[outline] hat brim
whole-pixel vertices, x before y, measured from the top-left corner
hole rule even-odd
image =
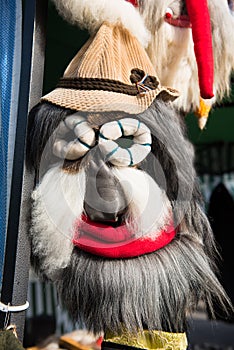
[[[166,102],[173,101],[179,96],[178,91],[167,87],[161,87],[154,90],[149,91],[145,93],[134,96],[122,93],[100,90],[82,90],[61,88],[57,88],[41,98],[41,101],[47,101],[59,106],[79,111],[100,112],[122,111],[131,114],[138,114],[144,112],[152,103],[156,97],[161,99]]]

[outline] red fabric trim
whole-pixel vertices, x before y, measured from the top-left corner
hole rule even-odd
[[[97,344],[100,348],[101,346],[102,341],[103,343],[103,337],[102,336],[98,338],[96,342],[96,346]]]
[[[92,237],[96,240],[104,242],[117,243],[124,242],[127,240],[131,239],[132,235],[132,233],[127,230],[126,225],[121,225],[117,227],[114,227],[110,225],[104,224],[101,222],[95,222],[91,220],[86,216],[82,214],[81,220],[78,220],[77,225],[77,229],[79,236],[81,231],[83,234],[83,232],[88,233],[88,235]]]
[[[165,22],[166,22],[171,25],[182,28],[191,28],[192,26],[189,17],[185,15],[182,15],[177,18],[170,17],[165,16]]]
[[[211,26],[210,17],[207,0],[186,0],[187,11],[192,24],[192,32],[194,44],[194,48],[197,62],[198,70],[199,81],[200,91],[201,97],[205,99],[209,99],[213,97],[214,66],[212,43]]]
[[[157,233],[155,239],[150,238],[132,239],[130,238],[130,234],[124,226],[118,231],[122,234],[116,233],[119,227],[115,228],[98,223],[95,223],[86,218],[85,221],[81,220],[78,226],[72,242],[76,246],[83,250],[92,254],[108,258],[131,258],[154,252],[170,243],[175,236],[176,232],[172,225],[169,225],[166,230],[163,230]]]
[[[128,2],[133,3],[131,4],[135,7],[138,7],[138,0],[125,0]]]

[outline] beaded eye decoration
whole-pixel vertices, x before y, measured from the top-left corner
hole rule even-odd
[[[102,125],[99,131],[98,142],[99,147],[106,161],[107,161],[116,166],[133,166],[143,161],[151,151],[151,144],[152,142],[151,133],[148,127],[143,123],[136,119],[130,118],[125,118],[107,123]],[[53,146],[53,154],[60,158],[70,160],[77,160],[85,155],[96,143],[96,137],[95,132],[85,118],[76,114],[66,118],[65,120],[60,123]]]
[[[125,118],[120,120],[107,123],[102,126],[100,130],[99,141],[100,148],[106,159],[114,165],[119,166],[132,166],[137,164],[141,162],[148,154],[151,150],[151,144],[152,142],[150,130],[147,126],[136,119],[129,118]]]
[[[86,154],[94,145],[96,140],[95,137],[95,132],[85,118],[76,114],[68,117],[63,121],[60,124],[57,130],[56,138],[53,147],[53,153],[58,157],[64,159],[72,160],[76,160],[80,158]]]

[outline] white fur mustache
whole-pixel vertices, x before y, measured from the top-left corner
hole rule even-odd
[[[84,203],[86,179],[86,172],[83,170],[76,174],[71,174],[63,171],[59,164],[48,171],[32,194],[33,203],[32,208],[32,218],[31,235],[33,242],[34,255],[44,256],[42,269],[46,269],[50,278],[53,279],[57,272],[68,265],[73,248],[72,240],[74,233],[74,225],[81,216],[84,210]],[[123,168],[117,169],[113,168],[113,172],[120,182],[128,202],[128,209],[125,218],[125,223],[134,234],[136,238],[148,236],[154,238],[157,236],[157,232],[163,228],[171,217],[171,208],[170,203],[164,191],[160,189],[153,179],[143,171],[131,168]],[[102,206],[98,209],[102,210]]]

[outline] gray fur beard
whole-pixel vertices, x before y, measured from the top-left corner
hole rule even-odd
[[[116,260],[106,259],[83,252],[74,247],[70,264],[64,271],[57,284],[57,288],[62,306],[66,309],[74,321],[78,320],[78,324],[84,324],[87,329],[97,334],[109,330],[116,333],[126,330],[133,333],[143,329],[156,330],[162,330],[172,332],[184,332],[186,328],[186,320],[188,313],[193,311],[202,297],[211,306],[215,299],[224,306],[225,295],[211,269],[210,264],[201,244],[189,234],[181,232],[169,245],[153,253],[130,259],[120,259]]]

